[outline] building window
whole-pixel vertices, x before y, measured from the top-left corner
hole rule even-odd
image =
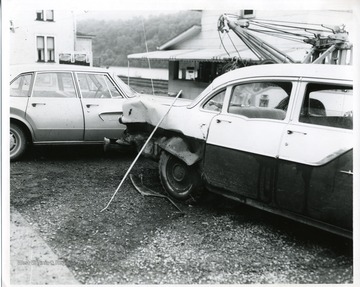
[[[36,13],[36,20],[39,21],[43,21],[44,19],[44,11],[42,10],[37,10]]]
[[[53,62],[55,61],[55,57],[54,48],[55,48],[54,41],[54,37],[47,37],[47,61],[49,62]]]
[[[250,18],[255,18],[255,11],[253,10],[241,10],[240,13],[241,18],[249,19]]]
[[[53,37],[39,36],[37,36],[37,61],[40,62],[55,62],[55,38]]]
[[[54,10],[46,10],[46,21],[54,21]]]
[[[44,38],[46,37],[41,36],[37,36],[37,61],[40,62],[44,62],[45,60],[45,47]]]

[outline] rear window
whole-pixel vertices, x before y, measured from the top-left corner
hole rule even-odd
[[[326,126],[347,129],[353,129],[353,88],[350,86],[326,85],[314,84],[309,84],[307,87],[301,110],[299,121],[315,125]]]
[[[29,95],[30,86],[31,80],[31,74],[24,74],[26,75],[21,75],[12,82],[10,86],[10,96],[13,97],[28,97]]]

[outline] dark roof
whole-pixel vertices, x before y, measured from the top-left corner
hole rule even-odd
[[[194,25],[179,34],[166,42],[166,43],[163,44],[157,49],[161,50],[165,50],[177,44],[194,36],[200,33],[201,29],[201,25]]]
[[[96,35],[87,34],[80,32],[76,32],[76,36],[79,37],[90,38],[94,38],[95,36]]]

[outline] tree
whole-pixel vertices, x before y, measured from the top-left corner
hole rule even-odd
[[[145,29],[147,43],[149,51],[155,51],[160,46],[177,35],[183,32],[195,24],[200,25],[201,17],[201,13],[194,11],[182,11],[177,13],[169,15],[164,15],[152,16],[146,19],[140,16],[127,20],[108,21],[100,20],[85,20],[77,22],[78,31],[88,34],[95,35],[93,39],[93,52],[94,58],[101,58],[103,65],[122,66],[127,66],[127,55],[135,53],[139,53],[146,52],[145,38],[144,31]],[[152,61],[152,67],[162,67],[167,64],[159,61],[159,63]],[[139,62],[139,66],[143,65]]]

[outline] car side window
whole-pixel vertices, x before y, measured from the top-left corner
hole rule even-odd
[[[292,86],[292,82],[251,82],[253,83],[248,83],[237,85],[233,87],[228,109],[228,113],[241,115],[250,118],[263,118],[279,120],[285,120],[287,109],[290,97]]]
[[[76,94],[71,72],[50,72],[48,73],[38,73],[35,80],[32,97],[65,98],[75,98]]]
[[[27,97],[29,96],[29,92],[31,80],[31,74],[25,74],[27,75],[22,75],[20,76],[11,83],[10,90],[10,96],[13,97]]]
[[[306,90],[300,114],[299,120],[300,122],[309,123],[315,125],[327,126],[348,129],[353,129],[353,88],[350,86],[345,86],[322,84],[307,84]]]
[[[217,93],[213,96],[203,105],[203,109],[207,110],[212,111],[220,112],[222,108],[225,96],[226,89],[223,90]]]
[[[81,92],[83,98],[124,98],[118,91],[114,85],[106,75],[102,74],[94,74],[78,73],[77,75],[80,88]]]

